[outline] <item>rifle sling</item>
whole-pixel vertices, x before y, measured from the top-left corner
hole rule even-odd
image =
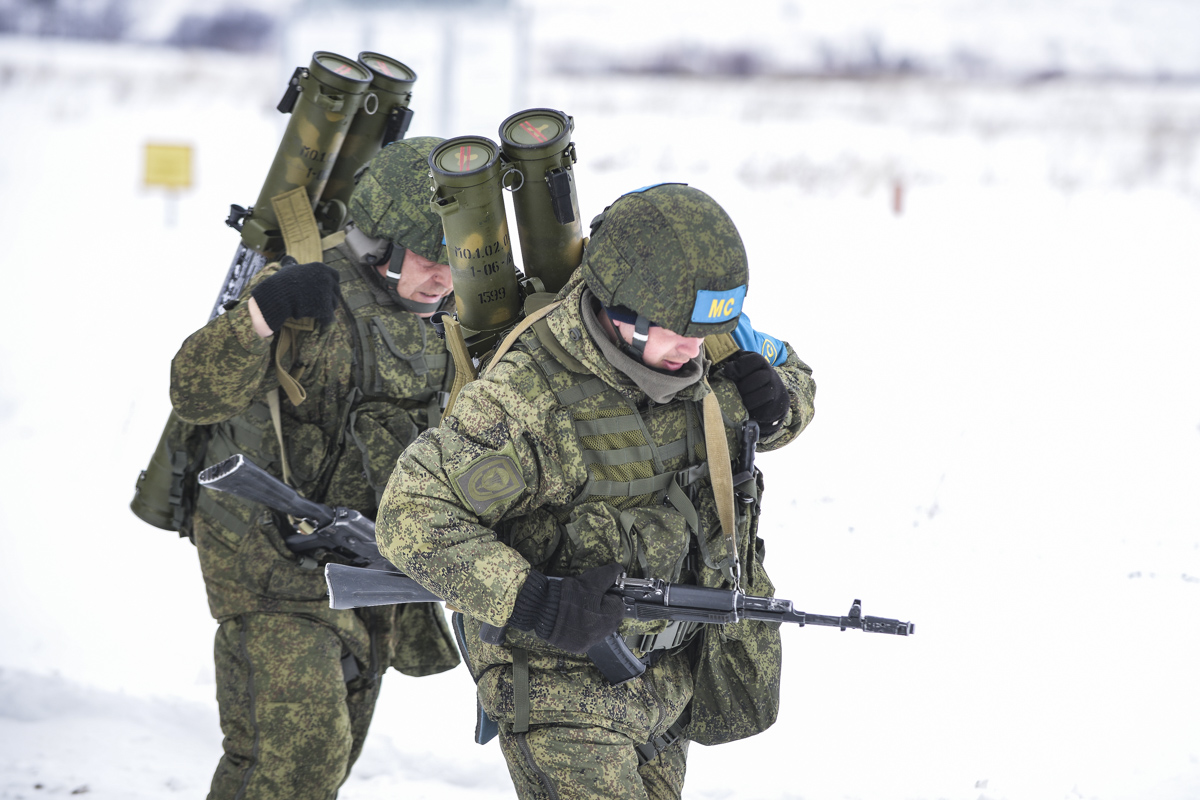
[[[711,483],[721,525],[729,548],[730,560],[723,569],[736,591],[741,591],[740,578],[741,571],[736,540],[736,519],[734,509],[734,494],[731,463],[724,431],[724,425],[718,398],[709,386],[709,393],[703,398],[703,408],[707,458]]]

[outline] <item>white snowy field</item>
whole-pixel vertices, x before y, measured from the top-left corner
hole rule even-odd
[[[1200,254],[1200,87],[1054,83],[1022,88],[958,84],[530,78],[527,105],[561,108],[575,117],[581,206],[587,219],[623,191],[660,180],[685,180],[715,196],[739,224],[752,260],[748,310],[758,327],[787,339],[815,370],[818,417],[795,444],[761,459],[768,483],[763,530],[778,594],[815,613],[841,613],[858,597],[866,613],[914,620],[918,633],[907,639],[816,629],[786,630],[782,713],[774,728],[749,741],[691,751],[686,797],[821,800],[1190,800],[1200,796],[1200,702],[1193,678],[1200,655]],[[230,203],[253,203],[286,120],[272,110],[294,62],[0,40],[0,197],[9,309],[0,319],[0,536],[8,568],[0,595],[0,798],[78,794],[126,800],[203,796],[220,751],[211,666],[212,623],[191,546],[136,520],[127,505],[168,412],[167,366],[180,341],[205,320],[238,238],[222,224]],[[471,743],[473,697],[463,668],[417,681],[390,673],[366,750],[341,797],[511,798],[513,792],[497,747]],[[140,187],[145,142],[189,143],[195,150],[196,188],[174,199]],[[437,66],[405,57],[403,37],[388,51],[418,69],[413,135],[494,134],[501,118],[460,115],[462,129],[440,130],[421,111],[422,93],[437,94]]]

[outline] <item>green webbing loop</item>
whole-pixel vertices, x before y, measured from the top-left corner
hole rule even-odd
[[[652,494],[668,488],[675,480],[675,472],[667,472],[648,478],[631,481],[617,481],[601,480],[589,481],[584,490],[587,496],[628,497],[636,497],[647,494]]]
[[[609,466],[614,466],[653,460],[654,450],[648,445],[641,445],[611,450],[584,450],[582,454],[584,462],[588,464],[599,464]],[[661,458],[665,460],[686,455],[687,451],[686,441],[681,439],[660,447],[658,451]]]
[[[522,648],[512,648],[513,662],[514,718],[512,733],[524,733],[529,730],[530,710],[530,691],[529,658],[528,651]]]
[[[694,505],[680,486],[678,482],[672,481],[668,488],[666,497],[670,503],[685,519],[694,536],[699,532],[699,518],[698,513]]]
[[[624,414],[618,416],[576,421],[576,428],[581,438],[590,436],[603,435],[615,435],[643,430],[639,416],[635,414]]]

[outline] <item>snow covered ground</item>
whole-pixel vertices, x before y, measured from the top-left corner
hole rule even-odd
[[[575,116],[581,205],[587,218],[623,191],[660,180],[686,180],[722,201],[742,230],[753,264],[747,309],[759,327],[788,339],[813,367],[819,388],[815,423],[793,446],[761,458],[767,479],[764,532],[777,591],[812,613],[842,613],[857,596],[868,613],[914,620],[918,634],[904,639],[818,629],[785,630],[783,705],[778,724],[753,740],[691,751],[687,797],[819,800],[1192,800],[1200,795],[1200,700],[1193,677],[1200,654],[1200,254],[1200,86],[1121,83],[972,84],[946,80],[864,82],[534,76],[522,88],[526,105],[557,107]],[[231,203],[253,203],[286,121],[272,109],[297,58],[248,58],[0,39],[0,200],[9,306],[0,320],[0,536],[7,564],[0,599],[0,798],[78,794],[126,800],[203,796],[220,750],[212,677],[210,620],[192,546],[135,519],[127,505],[168,413],[167,366],[180,341],[204,321],[238,238],[221,224]],[[350,800],[391,797],[502,798],[513,794],[498,748],[471,743],[472,685],[463,669],[418,681],[389,674],[366,750],[341,796]],[[418,69],[413,134],[491,135],[509,109],[471,103],[445,130],[421,99],[442,97],[437,62],[407,57],[402,36],[388,51]],[[173,199],[140,187],[145,142],[190,143],[195,149],[196,188]],[[325,46],[299,37],[287,52]]]

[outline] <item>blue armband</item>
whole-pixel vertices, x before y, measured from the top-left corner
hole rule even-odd
[[[736,343],[741,349],[761,353],[772,366],[779,366],[787,360],[787,351],[783,341],[772,336],[755,331],[747,314],[741,313],[737,326],[732,335]]]

